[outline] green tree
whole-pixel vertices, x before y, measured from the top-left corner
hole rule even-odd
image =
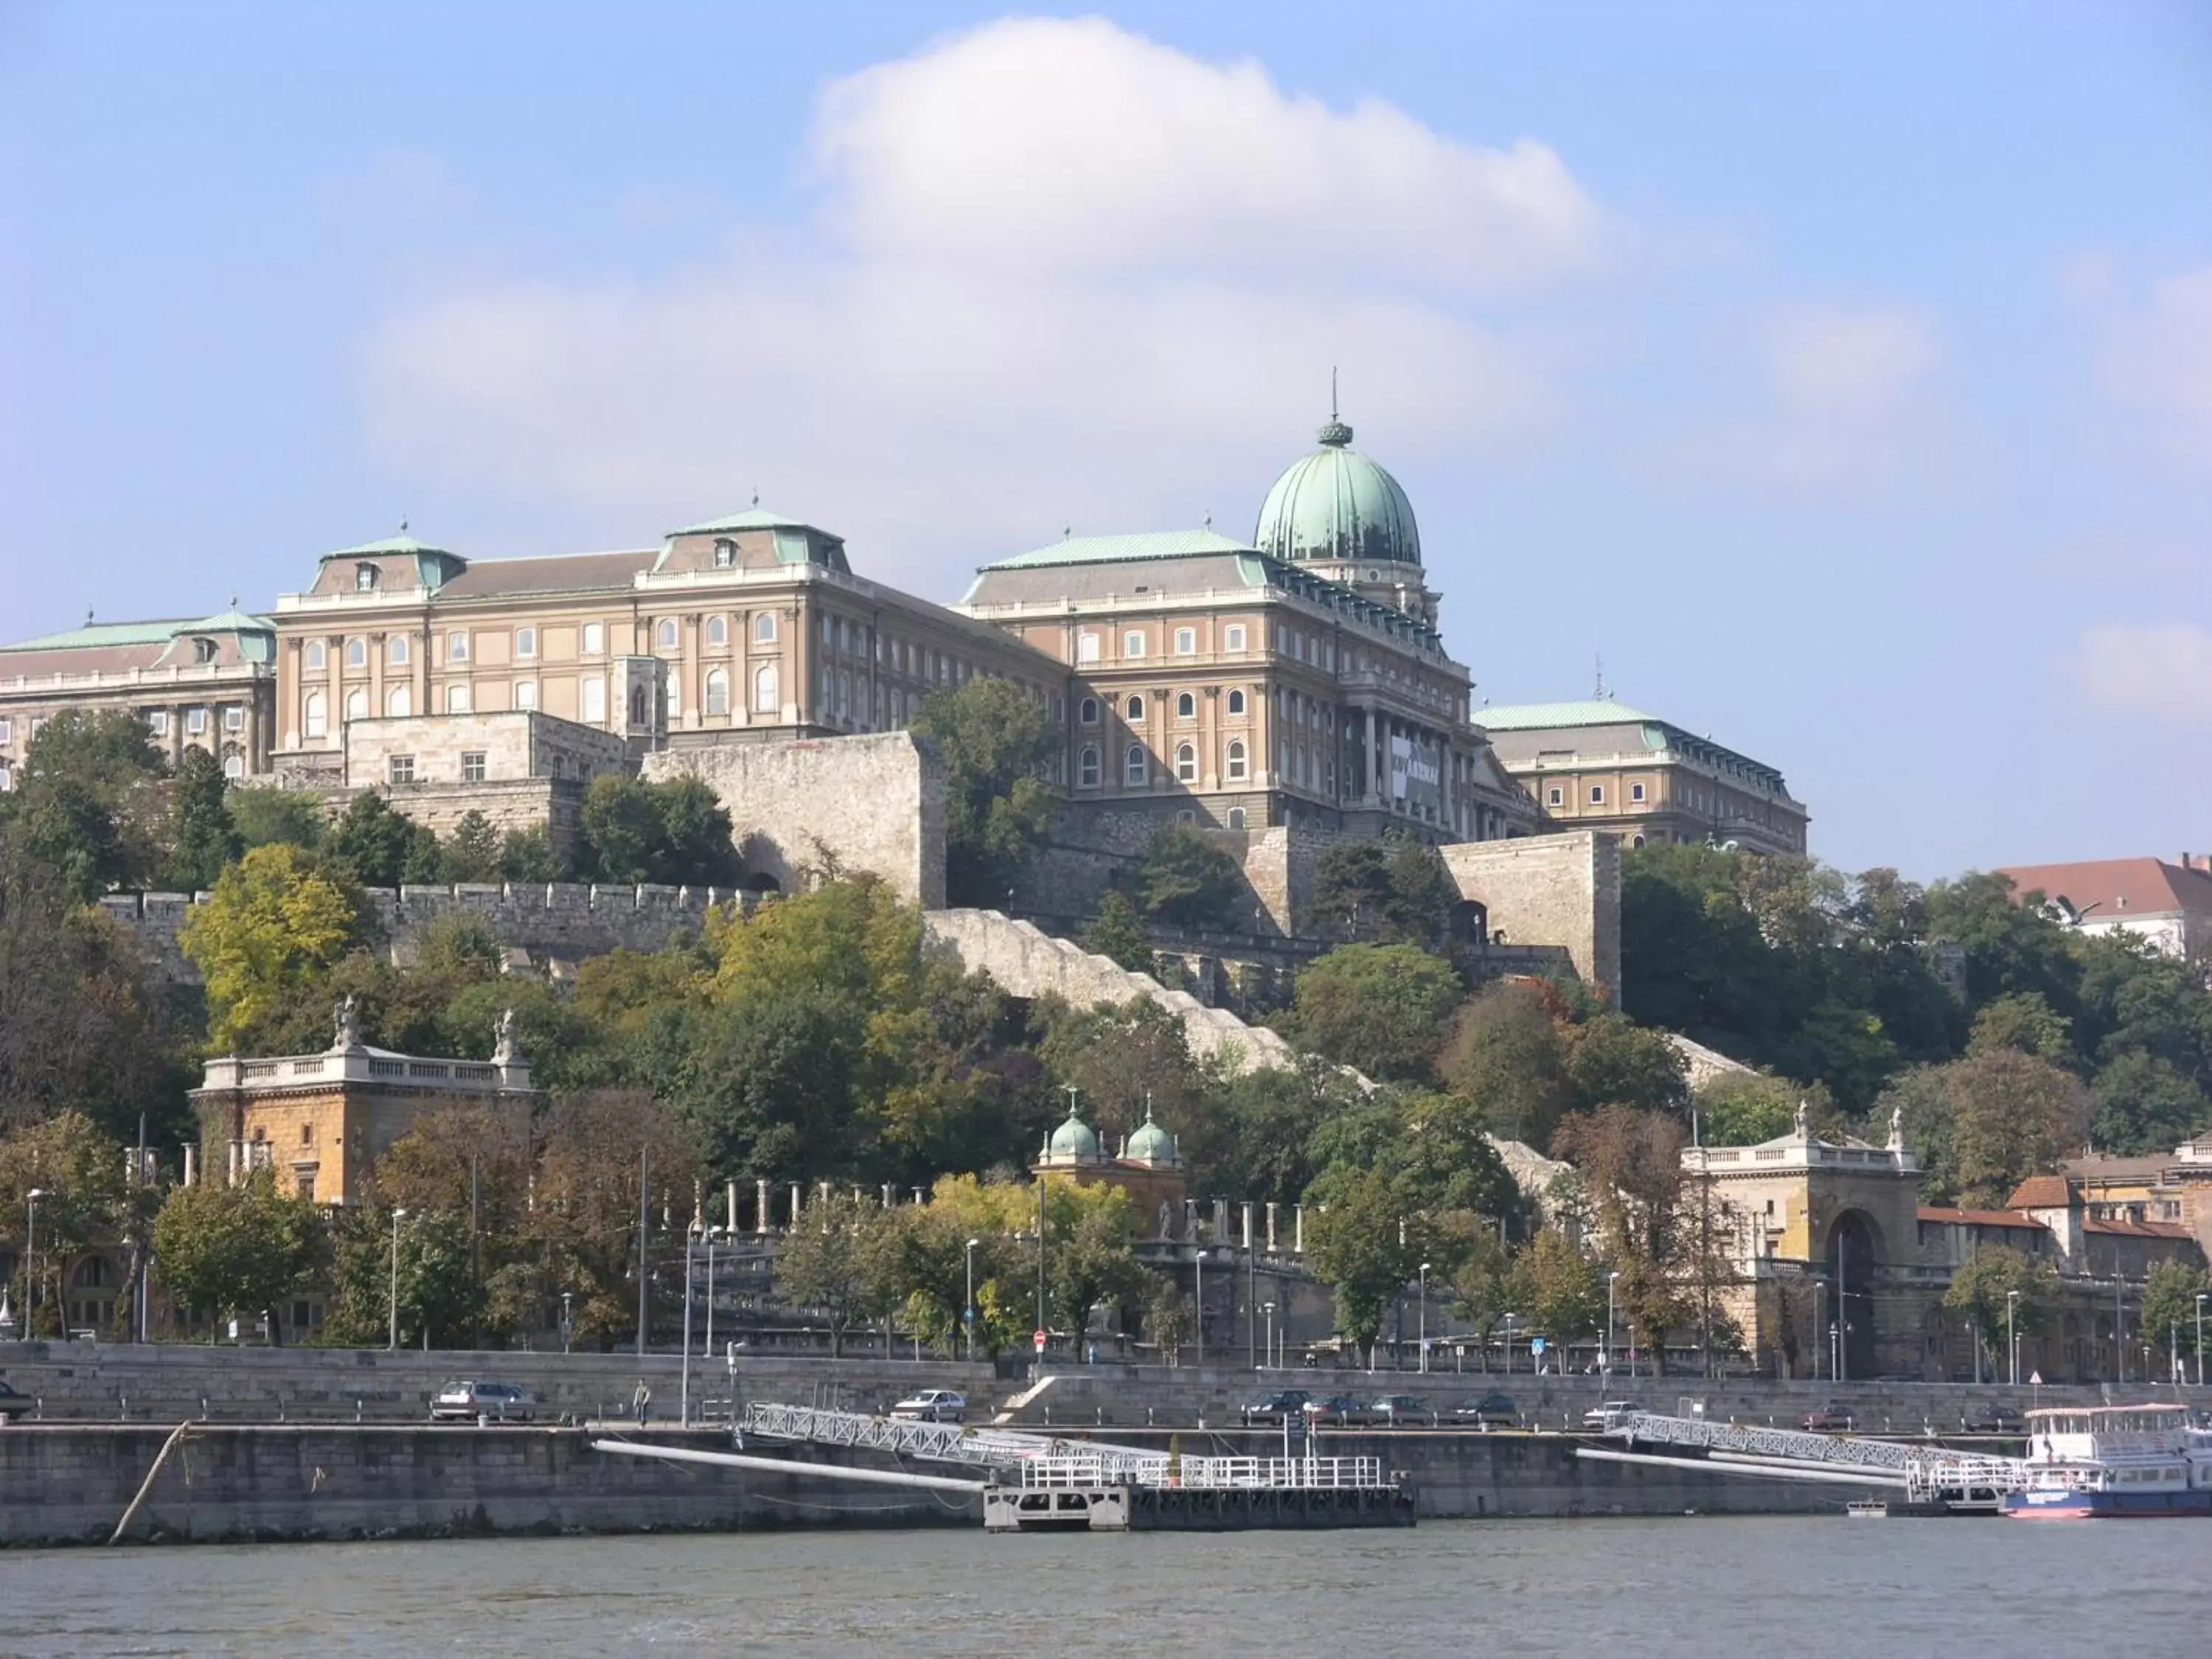
[[[1973,1021],[1967,1044],[1971,1053],[2004,1048],[2033,1055],[2057,1066],[2071,1066],[2075,1052],[2070,1036],[2071,1021],[2058,1014],[2039,992],[2015,992],[1996,997],[1980,1008]]]
[[[695,775],[682,775],[647,786],[659,823],[659,872],[656,878],[673,884],[734,885],[742,871],[733,841],[731,815],[710,785]]]
[[[229,791],[224,804],[241,847],[247,848],[283,842],[310,849],[320,845],[327,826],[327,816],[319,798],[312,793],[290,791],[258,785]]]
[[[1179,1367],[1182,1347],[1190,1341],[1196,1328],[1194,1309],[1173,1279],[1166,1274],[1147,1270],[1143,1301],[1142,1327],[1146,1338],[1167,1364]]]
[[[1417,1211],[1413,1212],[1398,1182],[1379,1170],[1338,1167],[1316,1183],[1321,1206],[1308,1216],[1309,1265],[1334,1292],[1338,1330],[1354,1346],[1371,1352],[1389,1311],[1427,1254],[1429,1227]]]
[[[1133,878],[1136,901],[1146,915],[1176,927],[1197,928],[1224,927],[1235,920],[1245,884],[1237,862],[1204,832],[1188,824],[1168,823],[1155,832],[1137,866]]]
[[[166,884],[173,890],[189,893],[212,889],[223,870],[239,856],[242,846],[225,805],[228,786],[220,762],[211,752],[197,747],[185,750],[171,787],[170,846],[165,872]]]
[[[1510,1291],[1528,1333],[1542,1334],[1564,1351],[1574,1344],[1595,1338],[1603,1328],[1606,1312],[1606,1285],[1601,1270],[1556,1228],[1547,1227],[1539,1231],[1516,1260]]]
[[[1344,938],[1370,940],[1377,935],[1391,893],[1389,854],[1382,841],[1372,839],[1334,839],[1316,860],[1312,910],[1318,919],[1341,930]]]
[[[1462,985],[1449,963],[1412,945],[1382,945],[1353,944],[1338,947],[1318,958],[1298,975],[1294,996],[1293,1031],[1303,1045],[1379,1079],[1419,1080],[1429,1077],[1448,1018],[1462,997]]]
[[[503,846],[500,836],[480,810],[470,809],[454,824],[441,848],[441,878],[455,883],[492,883],[501,879]]]
[[[1639,1111],[1680,1114],[1687,1102],[1686,1063],[1663,1033],[1636,1025],[1620,1014],[1603,1012],[1569,1030],[1565,1069],[1581,1100],[1589,1105],[1620,1104]]]
[[[332,860],[345,866],[356,882],[368,886],[390,888],[407,883],[431,883],[439,878],[440,853],[435,833],[392,808],[383,796],[371,790],[355,795],[325,840],[325,848]]]
[[[567,873],[562,861],[554,849],[549,832],[543,827],[508,830],[501,846],[500,878],[511,883],[548,884],[562,880]]]
[[[1080,1352],[1093,1311],[1102,1304],[1116,1307],[1140,1299],[1146,1285],[1133,1243],[1141,1219],[1127,1194],[1115,1186],[1053,1181],[1046,1194],[1048,1246],[1045,1261],[1048,1297],[1055,1321]]]
[[[2027,1176],[2055,1168],[2059,1159],[2080,1149],[2089,1121],[2086,1094],[2076,1078],[2048,1062],[2010,1048],[1993,1048],[1974,1053],[1942,1068],[1943,1094],[1949,1112],[1951,1146],[1960,1199],[1967,1204],[1999,1207]]]
[[[2212,1291],[2212,1277],[2187,1261],[2169,1258],[2153,1263],[2144,1279],[2140,1328],[2148,1340],[2165,1341],[2169,1356],[2201,1357],[2197,1343],[2200,1327],[2197,1297]]]
[[[1459,1011],[1438,1066],[1446,1086],[1480,1113],[1495,1133],[1540,1146],[1547,1144],[1561,1115],[1577,1103],[1577,1091],[1566,1068],[1566,1042],[1546,998],[1534,986],[1521,981],[1498,981],[1487,986]]]
[[[65,1304],[64,1270],[72,1256],[97,1244],[111,1243],[131,1229],[132,1194],[122,1148],[82,1111],[64,1110],[53,1116],[13,1128],[0,1139],[0,1214],[15,1218],[9,1231],[19,1243],[28,1244],[30,1193],[37,1191],[37,1260],[18,1249],[18,1300],[33,1334],[60,1336]],[[30,1275],[34,1266],[38,1275],[35,1290]]]
[[[317,856],[286,843],[256,848],[223,873],[208,902],[196,907],[179,933],[183,950],[202,971],[211,1009],[210,1041],[218,1051],[236,1052],[243,1037],[270,1018],[308,981],[336,963],[360,936],[362,908],[350,884],[325,866]]]
[[[114,887],[143,887],[158,868],[164,819],[159,787],[167,768],[139,719],[125,711],[70,711],[53,716],[30,737],[14,790],[0,796],[0,838],[20,841],[30,853],[56,870],[70,894],[85,901]]]
[[[1179,1134],[1200,1134],[1217,1086],[1212,1072],[1193,1056],[1182,1021],[1171,1012],[1140,996],[1118,1006],[1105,1003],[1079,1011],[1055,1005],[1041,1010],[1046,1034],[1037,1051],[1049,1079],[1060,1089],[1076,1088],[1085,1121],[1109,1140],[1134,1131],[1148,1108]]]
[[[1800,1103],[1806,1106],[1808,1125],[1818,1133],[1827,1134],[1840,1131],[1838,1115],[1823,1086],[1802,1085],[1765,1073],[1740,1071],[1717,1075],[1695,1089],[1693,1097],[1699,1117],[1701,1142],[1711,1146],[1742,1146],[1773,1139],[1791,1132]]]
[[[930,694],[910,724],[914,733],[935,746],[945,775],[946,877],[948,897],[954,904],[1004,908],[1008,890],[1048,834],[1054,795],[1043,775],[1062,742],[1045,705],[1009,680],[978,678]]]
[[[1128,970],[1150,975],[1154,968],[1152,948],[1135,906],[1123,892],[1115,889],[1105,894],[1095,919],[1078,939],[1085,950],[1105,956]]]
[[[154,1247],[162,1281],[185,1306],[216,1322],[228,1317],[253,1318],[274,1309],[305,1283],[317,1260],[321,1242],[319,1218],[312,1202],[277,1192],[273,1174],[263,1169],[234,1187],[208,1182],[173,1189],[154,1224]]]
[[[2172,1150],[2212,1125],[2212,1103],[2195,1080],[2155,1054],[2129,1049],[2119,1054],[2099,1070],[2091,1088],[2091,1139],[2100,1151],[2125,1157]]]
[[[1191,1116],[1161,1119],[1176,1133],[1192,1188],[1198,1191],[1248,1194],[1256,1202],[1295,1203],[1318,1172],[1310,1149],[1321,1126],[1356,1103],[1358,1086],[1335,1068],[1310,1057],[1295,1067],[1265,1067],[1222,1079]]]
[[[584,872],[594,880],[621,883],[709,884],[734,882],[740,868],[728,813],[708,783],[689,775],[653,784],[611,775],[594,779],[586,791],[580,813]]]
[[[834,1190],[826,1200],[817,1199],[785,1234],[775,1265],[775,1291],[782,1302],[820,1312],[829,1327],[832,1358],[842,1355],[844,1334],[854,1322],[888,1312],[899,1300],[896,1279],[896,1253],[886,1212],[874,1200]]]
[[[1664,1375],[1667,1334],[1692,1312],[1683,1289],[1698,1261],[1698,1231],[1686,1223],[1680,1154],[1686,1138],[1680,1121],[1669,1115],[1609,1103],[1594,1112],[1572,1115],[1561,1124],[1553,1151],[1576,1164],[1595,1218],[1602,1258],[1618,1277],[1617,1308]]]
[[[1966,1318],[1984,1349],[2002,1352],[2009,1308],[2014,1334],[2024,1339],[2045,1331],[2057,1308],[2059,1291],[2056,1273],[2050,1266],[2005,1246],[1986,1246],[1978,1250],[1954,1274],[1943,1302],[1948,1310]]]
[[[1463,902],[1440,853],[1432,845],[1409,836],[1388,836],[1387,889],[1382,908],[1382,936],[1385,941],[1413,943],[1432,950],[1443,948],[1449,937],[1451,919]]]

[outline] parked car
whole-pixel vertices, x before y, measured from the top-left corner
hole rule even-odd
[[[1310,1422],[1347,1425],[1367,1420],[1370,1413],[1365,1401],[1352,1396],[1338,1395],[1323,1397],[1310,1398],[1301,1408]]]
[[[1801,1430],[1808,1432],[1847,1432],[1856,1427],[1855,1416],[1848,1407],[1838,1402],[1831,1401],[1826,1406],[1805,1413],[1800,1422]]]
[[[965,1401],[963,1394],[949,1389],[922,1389],[895,1403],[890,1414],[895,1418],[941,1423],[960,1424],[964,1420]]]
[[[429,1413],[432,1421],[466,1421],[481,1416],[497,1421],[533,1422],[538,1404],[533,1393],[517,1385],[489,1381],[456,1380],[445,1383],[432,1398]]]
[[[1463,1402],[1453,1411],[1455,1418],[1478,1422],[1486,1426],[1513,1427],[1518,1425],[1518,1406],[1510,1395],[1501,1394],[1492,1394]]]
[[[1635,1413],[1643,1408],[1636,1402],[1620,1400],[1605,1401],[1584,1412],[1581,1425],[1587,1430],[1604,1430],[1614,1418]]]
[[[1242,1409],[1243,1422],[1248,1426],[1256,1422],[1279,1422],[1298,1414],[1311,1397],[1308,1390],[1287,1389],[1272,1392],[1249,1401]]]
[[[1427,1403],[1416,1397],[1401,1393],[1376,1398],[1367,1406],[1369,1420],[1390,1426],[1415,1424],[1426,1425],[1433,1420],[1434,1413]]]
[[[1962,1427],[1968,1433],[2019,1435],[2027,1432],[2026,1417],[2015,1408],[2001,1405],[1984,1407],[1967,1413],[1963,1419]]]
[[[13,1417],[31,1413],[36,1409],[36,1401],[33,1397],[22,1393],[3,1377],[0,1377],[0,1413]]]

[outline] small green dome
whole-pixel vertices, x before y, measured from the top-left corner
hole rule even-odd
[[[1097,1161],[1100,1158],[1100,1146],[1096,1133],[1079,1119],[1074,1106],[1071,1104],[1067,1118],[1051,1135],[1046,1147],[1047,1159],[1054,1162]]]
[[[1395,479],[1378,464],[1351,449],[1352,428],[1334,416],[1318,433],[1320,448],[1297,461],[1278,478],[1265,500],[1252,540],[1255,547],[1286,561],[1419,564],[1420,554],[1417,526],[1408,498]]]
[[[1179,1151],[1172,1135],[1154,1121],[1148,1103],[1145,1122],[1127,1139],[1122,1156],[1127,1160],[1161,1165],[1172,1165],[1179,1163]]]

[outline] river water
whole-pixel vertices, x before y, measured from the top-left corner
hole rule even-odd
[[[1024,1654],[1435,1656],[1465,1654],[1632,1656],[1838,1655],[1848,1659],[2076,1652],[2192,1656],[2212,1652],[2212,1524],[2106,1522],[2026,1526],[1998,1520],[1692,1519],[1428,1523],[1413,1531],[998,1538],[962,1532],[725,1535],[38,1552],[0,1555],[0,1653],[13,1655],[520,1655],[537,1659],[636,1654],[957,1656]]]

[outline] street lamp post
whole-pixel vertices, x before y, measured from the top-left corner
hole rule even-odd
[[[572,1293],[564,1290],[561,1294],[562,1310],[561,1325],[562,1341],[562,1351],[565,1355],[571,1352],[572,1321]]]
[[[684,1237],[684,1296],[683,1322],[683,1351],[679,1376],[679,1422],[682,1427],[689,1427],[689,1381],[691,1352],[694,1253],[697,1235],[695,1228],[687,1228]]]
[[[2018,1352],[2015,1314],[2016,1307],[2021,1293],[2015,1290],[2007,1291],[2006,1304],[2008,1332],[2008,1370],[2010,1385],[2016,1389],[2019,1383]]]
[[[24,1334],[27,1338],[37,1335],[34,1316],[37,1283],[36,1275],[35,1235],[36,1206],[39,1201],[48,1194],[45,1189],[33,1188],[27,1194],[26,1289],[23,1324]]]
[[[969,1237],[965,1245],[966,1274],[966,1295],[963,1308],[963,1326],[966,1341],[966,1358],[972,1364],[974,1358],[974,1330],[975,1321],[974,1280],[974,1256],[980,1242],[978,1238]]]
[[[1609,1272],[1607,1277],[1607,1321],[1601,1371],[1609,1378],[1613,1360],[1615,1326],[1615,1291],[1620,1273],[1617,1270]]]
[[[400,1224],[409,1212],[404,1208],[395,1208],[392,1213],[388,1322],[388,1351],[396,1352],[398,1329],[398,1242]]]
[[[1820,1363],[1822,1345],[1820,1340],[1820,1334],[1825,1323],[1824,1302],[1826,1292],[1826,1281],[1816,1279],[1814,1282],[1815,1301],[1815,1314],[1814,1335],[1815,1339],[1814,1348],[1814,1380],[1820,1380]]]
[[[1274,1321],[1275,1303],[1271,1300],[1262,1304],[1267,1319],[1267,1364],[1271,1366],[1276,1365],[1277,1358],[1275,1347]]]
[[[1840,1364],[1841,1327],[1838,1321],[1831,1320],[1828,1328],[1830,1352],[1830,1375],[1832,1379],[1840,1379]]]
[[[1431,1263],[1425,1261],[1419,1264],[1419,1313],[1418,1330],[1419,1359],[1418,1370],[1425,1375],[1428,1370],[1428,1346],[1425,1331],[1426,1297],[1426,1279],[1431,1268]]]
[[[1204,1334],[1203,1263],[1208,1252],[1201,1247],[1194,1252],[1195,1273],[1194,1297],[1194,1331],[1197,1364],[1202,1368],[1204,1358]]]
[[[2208,1297],[2206,1294],[2199,1293],[2194,1297],[2197,1369],[2197,1383],[2201,1389],[2204,1383],[2203,1355],[2203,1326],[2204,1309]]]
[[[706,1255],[706,1281],[704,1290],[705,1313],[702,1354],[710,1358],[714,1351],[714,1322],[715,1285],[714,1268],[714,1249],[718,1230],[710,1225],[705,1231]],[[702,1420],[706,1415],[706,1407],[702,1400]]]

